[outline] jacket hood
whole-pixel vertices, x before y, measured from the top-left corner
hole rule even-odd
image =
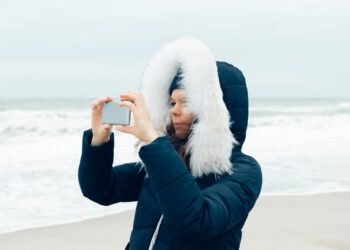
[[[244,77],[241,71],[229,63],[215,60],[208,47],[200,40],[194,37],[182,37],[166,43],[156,52],[147,65],[141,83],[141,91],[143,95],[153,123],[160,136],[167,135],[166,128],[171,122],[169,88],[178,71],[181,71],[181,79],[179,84],[184,91],[187,107],[199,120],[194,124],[186,146],[191,154],[190,161],[191,174],[195,177],[199,177],[210,174],[221,175],[226,173],[231,175],[234,171],[231,155],[233,151],[241,151],[246,135],[248,120],[248,94]],[[138,141],[139,148],[146,144],[142,141]]]

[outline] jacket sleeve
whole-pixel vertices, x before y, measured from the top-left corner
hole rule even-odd
[[[95,202],[105,206],[120,202],[137,201],[142,185],[145,174],[144,170],[140,168],[142,166],[136,162],[127,163],[112,167],[113,162],[114,148],[114,134],[112,133],[108,142],[98,146],[91,146],[92,133],[92,129],[89,129],[83,132],[82,147],[82,152],[78,172],[79,185],[84,196]]]
[[[248,162],[236,163],[241,164],[240,171],[235,174],[224,177],[205,189],[201,190],[192,175],[187,169],[184,163],[170,142],[168,136],[160,136],[149,144],[145,145],[140,148],[139,154],[147,169],[148,174],[163,215],[163,222],[176,233],[181,236],[202,239],[210,238],[225,232],[244,220],[253,206],[260,193],[262,181],[260,166],[252,166],[252,161],[247,159]]]

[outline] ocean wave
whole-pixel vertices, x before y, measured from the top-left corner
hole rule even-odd
[[[319,106],[286,106],[282,105],[278,106],[258,106],[250,107],[249,111],[253,114],[260,116],[265,116],[279,114],[292,115],[313,114],[317,115],[330,114],[350,114],[350,103],[338,103],[332,106],[327,105]]]
[[[69,134],[79,133],[84,127],[90,123],[90,112],[74,111],[34,111],[12,110],[7,110],[0,112],[0,118],[1,122],[0,127],[0,136],[17,136],[26,134],[42,136]]]
[[[314,114],[306,116],[302,115],[296,115],[292,116],[288,115],[278,114],[279,115],[267,116],[251,116],[249,119],[248,126],[252,127],[273,126],[277,128],[285,127],[297,127],[305,129],[306,128],[313,128],[317,129],[325,127],[334,126],[341,128],[346,126],[346,124],[350,124],[350,114],[332,114],[324,115],[326,114],[320,115]]]

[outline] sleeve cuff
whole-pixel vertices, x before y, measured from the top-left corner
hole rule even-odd
[[[152,149],[153,146],[160,144],[163,140],[167,139],[168,136],[166,135],[162,136],[159,136],[151,142],[144,145],[140,148],[140,151],[142,147],[144,149],[142,150],[147,150]]]
[[[112,151],[113,153],[114,147],[114,134],[113,132],[111,133],[109,141],[102,144],[98,146],[95,146],[91,145],[91,142],[93,134],[92,133],[92,129],[89,129],[84,131],[83,140],[83,151],[87,153],[91,153],[87,155],[96,153],[100,154],[104,152],[106,152],[111,153],[108,151]]]
[[[96,146],[91,145],[92,135],[92,129],[89,129],[84,131],[84,138],[86,139],[85,144],[86,142],[86,146],[96,149],[102,148],[105,147],[111,146],[111,144],[114,145],[114,135],[112,132],[108,141],[100,145]]]
[[[105,188],[110,178],[114,155],[114,138],[112,133],[109,141],[99,146],[91,146],[90,144],[92,137],[92,129],[88,129],[83,132],[82,145],[82,153],[81,155],[78,173],[80,185],[84,193],[94,193]]]

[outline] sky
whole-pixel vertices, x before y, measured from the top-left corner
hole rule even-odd
[[[203,1],[177,1],[161,0],[157,1],[79,0],[62,0],[58,1],[46,0],[0,0],[0,98],[37,97],[94,98],[107,95],[114,97],[123,92],[139,90],[144,69],[154,53],[166,42],[187,35],[195,36],[207,44],[216,60],[226,61],[238,67],[243,73],[246,79],[249,96],[253,98],[350,98],[350,76],[349,71],[350,61],[350,2],[333,0],[307,0],[299,1],[281,0]]]

